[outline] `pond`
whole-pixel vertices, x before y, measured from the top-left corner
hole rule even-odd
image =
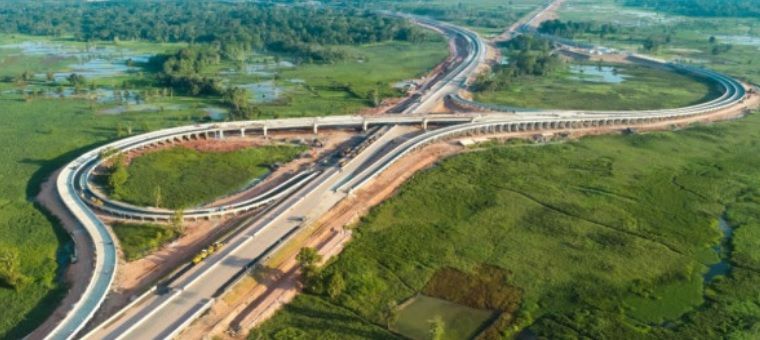
[[[228,110],[224,108],[216,107],[206,107],[202,109],[202,110],[210,120],[215,121],[220,121],[224,120],[225,117],[228,112]]]
[[[760,37],[744,35],[717,35],[716,38],[718,43],[727,43],[739,45],[756,46],[760,47]]]
[[[1,93],[8,94],[18,93],[21,94],[36,94],[41,95],[47,98],[67,98],[90,99],[100,104],[116,104],[133,105],[142,104],[146,101],[138,91],[118,90],[103,88],[96,88],[95,90],[85,89],[81,89],[77,90],[73,87],[69,86],[35,86],[29,85],[24,88],[4,91]]]
[[[707,283],[712,282],[717,276],[725,276],[730,272],[731,266],[729,259],[730,257],[730,252],[729,245],[733,234],[733,230],[725,219],[722,217],[718,219],[718,226],[723,235],[719,244],[713,247],[713,249],[720,258],[720,261],[709,266],[707,271],[704,275],[704,281]]]
[[[102,114],[109,115],[116,115],[124,113],[133,112],[143,112],[141,113],[149,112],[153,112],[174,111],[188,108],[184,105],[179,104],[147,103],[140,103],[142,104],[126,105],[120,105],[98,111]]]
[[[569,66],[571,74],[568,79],[595,82],[617,84],[622,83],[629,76],[619,73],[618,68],[611,66],[585,65],[574,64]]]
[[[444,324],[444,339],[471,339],[497,314],[493,311],[477,309],[436,298],[423,295],[420,295],[403,304],[398,314],[398,319],[392,328],[406,337],[417,340],[429,339],[430,320],[440,316]]]
[[[273,80],[266,81],[239,85],[234,86],[245,89],[249,91],[251,96],[250,98],[252,102],[257,103],[265,103],[272,102],[278,99],[282,93],[283,89],[277,86]]]

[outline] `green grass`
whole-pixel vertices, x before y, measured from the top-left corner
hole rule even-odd
[[[157,206],[169,208],[189,208],[243,188],[255,179],[268,173],[268,166],[289,161],[305,150],[305,146],[275,145],[243,149],[229,152],[204,152],[182,147],[177,147],[150,153],[133,159],[127,169],[129,176],[123,187],[118,193],[118,199],[143,206]],[[160,197],[157,205],[156,196]]]
[[[397,195],[374,210],[357,226],[355,239],[325,270],[327,276],[341,272],[347,287],[334,301],[336,309],[347,309],[376,325],[383,325],[383,312],[392,300],[397,303],[419,293],[440,268],[452,267],[471,272],[484,263],[499,267],[512,273],[505,283],[523,290],[523,300],[514,323],[505,329],[512,334],[526,328],[546,338],[696,338],[730,336],[749,338],[758,335],[760,311],[760,264],[757,253],[760,192],[760,160],[755,153],[760,135],[760,117],[757,113],[745,119],[679,131],[640,135],[589,137],[577,142],[539,147],[496,146],[450,158],[429,171],[414,177]],[[725,212],[737,231],[731,260],[735,266],[727,277],[705,285],[701,277],[716,257],[706,255],[721,237],[714,221]],[[311,331],[287,322],[327,297],[306,294],[256,331],[266,335],[283,328],[296,327],[313,339]],[[336,328],[344,324],[343,319],[330,317],[330,310],[309,314]]]
[[[516,79],[506,88],[476,93],[476,101],[526,108],[576,109],[597,110],[640,110],[683,107],[703,102],[718,96],[719,92],[715,85],[708,83],[706,80],[675,72],[635,65],[605,65],[615,67],[625,78],[621,83],[607,83],[596,80],[593,76],[574,74],[568,69],[546,77],[523,77]]]
[[[133,261],[139,259],[160,248],[163,244],[172,240],[181,234],[176,230],[167,226],[147,224],[126,224],[118,223],[111,226],[118,239],[120,247],[127,261]]]
[[[419,2],[392,1],[371,1],[373,6],[384,9],[393,8],[403,12],[414,13],[431,16],[438,20],[449,22],[469,28],[487,37],[498,35],[507,29],[514,21],[545,4],[545,1],[537,0],[513,0],[509,1],[497,0],[464,1],[454,0],[431,0]]]
[[[399,318],[393,327],[397,332],[412,339],[429,339],[430,321],[438,316],[444,321],[444,339],[466,339],[474,337],[477,333],[494,315],[493,311],[480,310],[436,298],[421,295],[416,297],[399,311]]]
[[[281,327],[273,327],[261,330],[255,330],[249,335],[249,339],[287,339],[300,340],[323,339],[358,340],[367,339],[395,339],[399,338],[383,327],[367,321],[351,311],[332,304],[323,299],[308,295],[300,295],[295,298],[294,302],[285,306],[280,321]],[[337,324],[335,320],[342,320]]]
[[[400,81],[419,77],[431,70],[448,56],[448,47],[443,39],[437,38],[432,41],[415,44],[398,41],[352,47],[343,46],[358,58],[352,59],[334,64],[304,64],[288,69],[282,69],[279,74],[280,80],[276,84],[284,88],[286,94],[278,103],[260,105],[261,110],[268,116],[285,117],[335,115],[352,113],[372,106],[368,98],[370,91],[377,89],[381,97],[397,97],[403,95],[399,90],[392,88],[393,84]],[[353,90],[334,89],[331,84],[349,84]],[[303,80],[305,85],[289,83],[291,79]]]

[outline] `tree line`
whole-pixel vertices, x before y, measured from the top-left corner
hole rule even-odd
[[[625,0],[624,3],[627,6],[643,7],[659,11],[690,16],[711,17],[760,17],[760,4],[755,0]]]
[[[376,15],[366,10],[346,8],[340,9],[311,6],[280,6],[247,2],[234,3],[204,0],[162,1],[137,0],[113,2],[43,1],[30,2],[0,2],[0,32],[58,36],[73,35],[75,39],[83,41],[112,40],[143,40],[160,42],[215,43],[232,58],[252,49],[268,49],[272,51],[297,54],[303,53],[315,61],[331,61],[340,57],[340,52],[318,47],[322,45],[361,44],[392,40],[419,41],[427,38],[427,32],[401,19]]]
[[[545,21],[539,26],[538,31],[541,33],[558,36],[571,39],[577,35],[582,33],[598,35],[603,38],[609,34],[615,34],[621,32],[621,27],[618,25],[605,23],[603,24],[599,24],[592,22],[585,22],[563,21],[556,19]]]

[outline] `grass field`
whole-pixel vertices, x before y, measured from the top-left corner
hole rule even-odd
[[[269,166],[287,162],[305,150],[305,147],[289,145],[277,145],[249,148],[228,152],[202,152],[182,147],[176,147],[144,155],[133,159],[127,169],[129,176],[117,198],[127,202],[143,206],[156,206],[174,209],[181,208],[190,208],[241,189],[257,178],[269,173]]]
[[[126,224],[118,223],[111,226],[118,239],[120,247],[127,261],[131,261],[139,259],[161,247],[165,243],[174,239],[180,235],[179,231],[167,226],[146,224]]]
[[[616,83],[602,80],[602,76],[590,73],[600,73],[597,65],[574,65],[576,72],[569,68],[546,77],[522,77],[513,81],[507,88],[476,93],[475,99],[482,102],[525,108],[577,109],[598,110],[639,110],[682,107],[703,102],[718,96],[718,89],[707,81],[683,74],[635,65],[602,65],[607,77],[623,77],[622,82]],[[578,67],[583,67],[585,73],[579,72]],[[616,74],[611,74],[610,68],[615,69]]]
[[[438,20],[449,22],[469,28],[487,37],[498,35],[506,30],[514,21],[545,4],[545,1],[537,0],[513,0],[509,1],[497,0],[464,1],[454,0],[431,0],[420,2],[403,2],[390,0],[392,1],[376,1],[372,2],[375,7],[384,9],[393,8],[405,12],[413,13],[432,17]]]
[[[421,76],[431,70],[448,56],[448,46],[442,38],[433,41],[416,44],[404,42],[392,42],[345,48],[358,58],[328,65],[305,64],[279,70],[277,85],[283,88],[284,93],[279,101],[271,104],[261,104],[260,108],[265,116],[274,117],[309,116],[348,114],[372,106],[368,93],[376,89],[381,97],[398,97],[404,94],[391,86],[397,82]],[[335,87],[336,84],[350,87],[350,91],[342,87]],[[295,79],[298,83],[290,82]]]
[[[356,228],[356,239],[325,270],[325,276],[341,272],[347,288],[336,299],[314,294],[301,296],[253,334],[269,337],[286,328],[297,329],[307,338],[315,338],[314,330],[290,321],[308,318],[328,329],[382,326],[384,311],[390,303],[403,301],[419,293],[433,274],[441,268],[452,267],[472,272],[484,262],[512,273],[506,283],[520,288],[525,293],[515,321],[504,331],[511,335],[524,329],[548,338],[675,338],[756,337],[760,328],[760,263],[757,249],[760,215],[756,206],[760,200],[760,160],[755,153],[760,132],[760,113],[741,120],[679,131],[640,135],[589,137],[577,142],[540,147],[496,146],[451,158],[413,179],[396,196],[372,211]],[[721,238],[716,221],[724,212],[735,231],[731,256],[732,270],[726,277],[704,285],[702,277],[709,265],[719,260],[711,249]],[[349,320],[334,316],[333,310],[350,310],[356,317]]]
[[[480,310],[457,304],[444,300],[420,295],[412,300],[399,311],[398,321],[392,326],[395,331],[412,339],[423,340],[429,339],[430,322],[436,317],[440,317],[444,325],[444,339],[466,339],[473,338],[486,322],[495,315],[492,311]]]

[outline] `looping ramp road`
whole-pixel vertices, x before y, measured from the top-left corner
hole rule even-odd
[[[405,108],[403,115],[357,116],[335,116],[320,118],[300,118],[234,122],[177,127],[130,137],[89,151],[68,164],[61,172],[56,182],[58,194],[91,239],[95,254],[94,274],[83,296],[71,309],[66,317],[46,338],[51,339],[67,339],[75,337],[87,323],[106,297],[117,269],[116,239],[92,211],[96,208],[122,218],[164,220],[172,212],[132,206],[110,201],[89,189],[88,179],[93,169],[102,161],[101,152],[108,150],[127,151],[175,141],[249,134],[264,134],[278,130],[311,130],[315,133],[324,128],[354,128],[365,131],[374,126],[392,126],[344,167],[324,166],[297,175],[282,185],[253,199],[211,209],[199,209],[188,212],[189,218],[209,218],[238,213],[265,205],[269,208],[231,240],[223,250],[175,280],[163,295],[150,290],[110,319],[94,328],[83,337],[94,339],[161,339],[174,337],[186,326],[211,306],[220,293],[239,272],[265,255],[275,246],[285,241],[302,224],[303,217],[314,219],[352,192],[360,188],[402,157],[429,143],[456,136],[520,131],[569,130],[596,127],[623,128],[642,124],[701,116],[741,104],[748,96],[748,88],[739,81],[713,71],[672,64],[666,65],[712,79],[724,88],[722,96],[705,103],[678,109],[628,112],[561,111],[490,112],[432,115],[422,115],[447,97],[474,107],[481,105],[458,97],[457,92],[466,86],[467,80],[484,60],[485,45],[476,33],[450,25],[415,17],[416,22],[462,37],[468,44],[468,55],[423,93],[417,102]],[[408,125],[422,126],[427,130],[428,125],[443,126],[417,135],[399,143],[392,143],[409,132]],[[103,204],[94,205],[93,198],[103,199]],[[633,54],[634,58],[648,58]]]

